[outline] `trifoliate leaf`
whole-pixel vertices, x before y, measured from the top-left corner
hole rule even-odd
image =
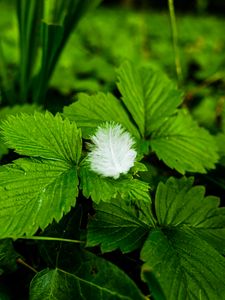
[[[204,197],[205,189],[203,186],[198,186],[192,187],[193,182],[193,178],[183,178],[179,180],[171,178],[165,183],[160,183],[157,189],[155,203],[156,213],[158,221],[162,226],[166,225],[171,226],[180,226],[185,224],[190,227],[199,237],[204,239],[220,252],[225,254],[225,208],[219,208],[219,198],[211,196]]]
[[[141,252],[141,257],[144,262],[143,271],[147,270],[153,273],[148,278],[148,286],[157,284],[154,279],[158,280],[162,290],[161,297],[164,293],[166,299],[188,300],[201,299],[224,299],[225,287],[225,282],[223,274],[225,270],[225,259],[216,251],[219,250],[224,253],[224,242],[225,212],[224,208],[218,208],[219,202],[217,198],[210,196],[204,197],[205,189],[201,186],[192,187],[193,182],[193,178],[183,178],[179,179],[171,178],[165,183],[160,183],[156,191],[155,206],[156,215],[158,220],[158,229],[153,229],[145,243]],[[152,292],[157,300],[157,291],[153,287]],[[151,284],[151,278],[153,278],[153,282]],[[143,278],[146,279],[143,272]]]
[[[9,147],[14,149],[20,154],[29,156],[38,157],[54,160],[69,161],[67,162],[78,163],[81,153],[81,134],[75,123],[70,123],[69,119],[63,120],[60,115],[53,116],[51,113],[47,112],[44,114],[36,112],[34,115],[22,114],[19,116],[11,116],[3,122],[2,126],[4,139]]]
[[[111,94],[106,94],[100,93],[90,96],[82,93],[78,95],[78,101],[74,103],[69,106],[64,108],[64,115],[71,120],[76,122],[78,126],[82,128],[82,132],[85,137],[88,137],[94,132],[95,128],[102,124],[105,121],[114,121],[121,124],[134,136],[138,138],[139,134],[137,129],[132,123],[129,118],[120,101]]]
[[[102,200],[108,202],[113,198],[119,196],[127,200],[138,200],[150,202],[149,185],[145,182],[135,179],[130,176],[125,176],[120,178],[116,180],[112,178],[107,177],[103,177],[97,174],[90,170],[90,168],[86,162],[80,167],[80,186],[83,192],[83,195],[87,198],[91,197],[94,202],[98,203]]]
[[[225,267],[225,260],[217,251],[206,242],[198,237],[190,228],[183,226],[184,227],[157,229],[153,230],[150,234],[141,252],[141,259],[146,262],[142,270],[150,269],[154,276],[158,281],[167,300],[183,300],[208,299],[219,300],[224,299],[225,289],[225,281],[224,277]],[[153,294],[156,298],[157,295],[153,289]]]
[[[178,114],[167,119],[152,135],[150,142],[152,148],[156,153],[160,160],[161,159],[171,168],[175,169],[183,175],[185,171],[194,172],[206,173],[207,169],[214,168],[218,159],[217,148],[215,141],[211,135],[204,129],[199,127],[189,114],[184,111],[180,111]]]
[[[34,234],[38,227],[44,228],[54,219],[58,222],[63,215],[69,211],[71,207],[75,205],[77,194],[78,196],[78,179],[76,166],[71,167],[71,165],[64,162],[47,160],[29,159],[19,159],[14,162],[14,164],[1,167],[0,172],[0,238],[12,237],[15,238],[22,236],[24,233],[28,235]]]
[[[128,203],[123,200],[116,199],[109,203],[105,203],[101,202],[100,204],[96,206],[96,213],[90,221],[88,226],[87,245],[88,247],[92,247],[100,244],[102,252],[106,252],[116,250],[114,249],[120,248],[123,253],[130,252],[142,246],[145,239],[151,227],[150,224],[146,216],[144,219],[140,220],[134,207],[131,203]]]
[[[126,107],[131,114],[139,129],[143,138],[148,136],[164,122],[165,118],[174,113],[179,105],[182,101],[181,93],[177,90],[172,82],[161,72],[147,68],[136,68],[132,63],[126,62],[121,65],[118,71],[118,86],[122,95],[122,99]]]
[[[56,299],[65,300],[75,299],[80,300],[87,300],[91,299],[95,300],[144,300],[144,297],[130,278],[120,269],[111,263],[90,253],[90,254],[84,252],[80,257],[80,263],[78,266],[74,265],[74,272],[58,268],[52,269],[46,269],[38,273],[33,279],[30,286],[30,300],[52,300]],[[106,280],[108,277],[110,273],[110,280]]]

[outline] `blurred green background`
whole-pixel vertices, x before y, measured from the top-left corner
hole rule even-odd
[[[84,92],[93,93],[100,90],[117,93],[115,86],[115,70],[123,60],[128,59],[138,65],[144,65],[165,71],[170,78],[177,80],[173,45],[172,41],[171,22],[166,1],[146,0],[104,0],[99,7],[88,12],[72,32],[70,38],[57,62],[53,75],[50,80],[46,99],[41,103],[47,108],[53,111],[61,110],[62,106],[73,101],[78,92]],[[178,46],[183,78],[181,85],[185,95],[184,103],[191,111],[196,119],[212,131],[216,131],[216,124],[220,117],[224,101],[225,73],[225,39],[224,30],[225,26],[224,9],[225,2],[217,0],[184,0],[175,2],[175,6],[178,32]],[[9,92],[12,85],[17,94],[19,82],[18,69],[20,61],[18,25],[16,17],[15,0],[8,1],[0,0],[0,53],[4,58],[6,65],[6,75],[5,85]],[[3,89],[1,89],[1,98],[2,106],[8,105]],[[33,98],[28,95],[27,103],[34,102]],[[36,61],[40,60],[40,51],[38,49]],[[0,84],[4,83],[0,73]],[[20,99],[16,96],[15,105]],[[33,71],[35,76],[36,66]]]

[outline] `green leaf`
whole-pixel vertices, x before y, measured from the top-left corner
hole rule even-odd
[[[204,197],[205,191],[204,187],[200,186],[192,187],[193,178],[184,178],[179,179],[171,178],[165,183],[160,183],[157,188],[155,202],[155,209],[158,222],[159,228],[152,230],[141,251],[141,257],[145,264],[143,268],[144,273],[146,269],[151,273],[148,277],[148,283],[156,299],[159,290],[155,289],[155,278],[158,282],[166,299],[176,299],[180,300],[191,299],[223,299],[225,290],[225,282],[223,274],[225,270],[225,260],[217,251],[224,253],[225,223],[225,208],[218,208],[219,202],[218,198],[210,196]]]
[[[9,239],[5,239],[0,241],[0,277],[5,271],[6,273],[15,271],[17,269],[17,265],[16,261],[19,256],[19,254],[15,251],[11,240]]]
[[[44,114],[37,112],[33,115],[23,114],[19,116],[9,116],[9,118],[3,122],[2,126],[4,139],[9,147],[15,149],[17,153],[24,155],[54,160],[65,161],[77,164],[80,158],[81,152],[81,134],[75,123],[72,123],[68,120],[63,120],[60,115],[53,116],[51,113],[47,112]]]
[[[206,299],[210,299],[219,300],[224,299],[225,287],[224,273],[225,269],[225,260],[218,252],[207,243],[196,235],[189,228],[185,227],[174,228],[156,229],[151,232],[141,252],[141,257],[146,263],[144,268],[149,268],[153,273],[155,277],[158,281],[167,300]]]
[[[189,114],[184,111],[180,111],[177,115],[171,117],[160,126],[153,134],[150,141],[150,144],[152,148],[156,153],[159,159],[161,159],[171,168],[175,169],[183,175],[186,171],[193,172],[206,173],[207,169],[214,168],[215,164],[218,160],[217,147],[214,139],[205,129],[198,127],[197,123],[193,120]]]
[[[35,66],[35,62],[39,48],[39,34],[37,34],[40,28],[41,21],[44,7],[44,0],[35,0],[28,2],[25,0],[16,0],[17,8],[17,13],[19,32],[20,62],[19,66],[20,70],[19,78],[20,80],[20,101],[24,102],[28,100],[28,93],[31,83],[32,74]]]
[[[205,189],[203,186],[198,186],[192,187],[193,182],[193,178],[183,178],[179,180],[171,178],[165,183],[160,183],[157,189],[155,203],[156,213],[159,224],[163,226],[167,225],[172,226],[188,225],[199,237],[204,239],[220,252],[225,254],[225,208],[219,208],[219,198],[211,196],[204,197]]]
[[[148,183],[135,179],[130,175],[125,176],[121,176],[119,179],[115,179],[107,177],[103,177],[92,171],[90,169],[87,163],[83,163],[83,164],[80,168],[80,188],[82,189],[83,195],[87,198],[91,197],[94,202],[98,203],[102,200],[103,201],[110,202],[111,198],[115,198],[119,195],[122,198],[128,200],[136,200],[145,201],[149,203],[150,201],[149,187]]]
[[[91,253],[84,252],[80,257],[80,262],[78,265],[74,265],[74,271],[67,271],[59,268],[51,269],[46,269],[37,274],[32,280],[30,288],[30,300],[49,300],[53,299],[68,300],[72,299],[83,300],[93,299],[100,300],[134,300],[144,299],[144,297],[130,278],[122,271],[119,268],[103,259],[99,258]],[[109,276],[110,273],[110,280],[106,280]]]
[[[4,143],[1,137],[0,138],[0,158],[4,155],[8,153],[8,149]]]
[[[33,89],[34,95],[34,100],[37,102],[43,102],[47,89],[49,81],[56,66],[60,56],[67,42],[70,35],[77,24],[82,17],[88,10],[93,8],[101,2],[101,0],[76,0],[78,1],[71,0],[65,1],[63,0],[53,1],[53,7],[49,3],[45,4],[45,11],[49,12],[49,7],[50,5],[50,11],[53,12],[51,17],[47,21],[43,21],[41,25],[41,30],[42,58],[41,67],[39,73],[37,77],[37,84],[35,84]],[[49,5],[47,8],[46,5]]]
[[[149,221],[146,217],[140,220],[134,207],[131,203],[128,203],[123,200],[116,199],[111,203],[105,203],[101,202],[100,204],[96,206],[96,213],[89,223],[88,228],[87,242],[86,246],[91,247],[101,244],[101,248],[102,252],[107,252],[112,251],[118,248],[124,253],[129,252],[141,247],[151,227]]]
[[[44,228],[54,219],[57,221],[75,205],[78,189],[77,165],[79,161],[81,153],[81,135],[74,122],[72,125],[68,120],[63,121],[59,114],[55,117],[49,113],[36,113],[33,115],[23,114],[20,116],[10,116],[2,125],[4,137],[10,146],[17,149],[20,154],[40,157],[37,159],[21,159],[17,160],[12,164],[1,167],[0,172],[0,208],[0,225],[2,229],[0,235],[1,238],[8,237],[12,237],[16,238],[25,234],[30,235],[34,234],[38,227]]]
[[[41,22],[41,29],[42,55],[41,68],[37,78],[36,77],[36,82],[33,89],[34,90],[33,95],[34,93],[34,101],[38,103],[42,103],[46,92],[49,80],[54,69],[58,58],[58,52],[61,46],[64,31],[62,25],[56,23],[48,24],[45,22]]]
[[[31,159],[19,159],[14,162],[14,164],[1,167],[0,172],[0,228],[1,226],[0,238],[10,237],[14,238],[21,237],[24,233],[31,236],[40,226],[43,230],[54,218],[58,222],[63,215],[69,211],[71,207],[75,205],[77,194],[78,196],[78,186],[77,168],[59,161]]]
[[[131,122],[126,112],[123,107],[121,102],[111,94],[106,94],[100,93],[90,96],[82,93],[78,95],[78,100],[69,106],[64,108],[64,115],[72,121],[76,122],[78,126],[82,128],[82,132],[85,137],[89,137],[94,131],[96,127],[100,125],[105,121],[112,121],[112,120],[121,124],[132,134],[139,139],[139,133],[137,129]]]
[[[0,120],[2,121],[8,117],[10,115],[15,115],[23,113],[29,114],[33,114],[35,111],[39,111],[39,113],[42,109],[42,107],[35,104],[25,104],[23,105],[19,105],[9,106],[1,108],[0,113]]]
[[[4,119],[5,120],[9,115],[15,115],[21,113],[33,114],[36,111],[40,111],[42,108],[40,106],[34,105],[27,104],[23,105],[16,105],[12,107],[5,107],[0,110],[0,125]],[[8,153],[8,149],[3,140],[2,141],[2,137],[0,134],[0,158],[4,155]]]
[[[159,283],[157,279],[152,271],[151,267],[150,267],[146,264],[145,264],[142,269],[142,277],[143,279],[147,284],[151,292],[156,300],[166,300],[166,298]]]
[[[224,133],[220,133],[216,135],[215,139],[219,150],[219,154],[221,159],[220,164],[221,162],[224,166],[225,150],[225,135]]]
[[[172,82],[161,72],[147,68],[138,68],[128,62],[124,62],[118,70],[118,87],[122,95],[122,99],[126,107],[131,114],[139,129],[142,137],[147,137],[156,129],[157,129],[166,118],[174,113],[179,105],[182,101],[181,93],[177,90]]]

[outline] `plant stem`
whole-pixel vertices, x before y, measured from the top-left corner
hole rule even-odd
[[[180,60],[178,42],[178,32],[177,28],[175,12],[174,5],[174,1],[172,0],[168,0],[168,4],[170,17],[172,34],[173,44],[175,60],[176,73],[177,75],[178,83],[181,83],[183,78],[182,77],[182,70]]]
[[[51,237],[37,236],[27,236],[29,237],[24,236],[22,237],[10,237],[15,240],[20,239],[28,239],[35,240],[52,241],[67,242],[74,243],[85,243],[84,241],[69,239],[59,238],[55,237]]]
[[[38,271],[24,261],[20,258],[17,259],[17,263],[18,263],[26,267],[32,271],[36,273],[38,273]]]

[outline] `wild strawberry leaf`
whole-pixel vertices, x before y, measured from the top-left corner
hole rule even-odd
[[[122,176],[118,179],[114,179],[109,177],[104,177],[95,173],[95,172],[91,171],[89,165],[85,162],[80,168],[80,188],[82,189],[83,195],[87,198],[91,197],[91,198],[95,203],[99,203],[101,200],[106,202],[110,202],[114,198],[118,196],[122,197],[123,199],[130,200],[139,200],[143,201],[150,202],[149,185],[146,183],[137,179],[133,179],[131,175],[126,175]]]
[[[64,114],[72,120],[76,120],[86,135],[94,132],[89,129],[97,126],[103,121],[115,121],[122,124],[130,133],[138,139],[139,150],[147,154],[149,151],[149,143],[158,157],[164,161],[170,168],[175,169],[182,174],[186,172],[196,172],[205,173],[208,169],[213,168],[218,160],[217,147],[214,138],[204,129],[199,127],[195,121],[187,114],[177,108],[182,102],[181,92],[177,90],[172,82],[163,74],[157,71],[147,68],[138,68],[129,62],[125,62],[118,70],[118,86],[122,95],[121,102],[111,95],[98,94],[94,96],[81,95],[79,100],[70,106],[64,109]],[[138,126],[139,133],[136,131]]]
[[[146,263],[142,269],[142,278],[147,284],[151,292],[154,296],[156,300],[167,300],[158,281],[155,276],[153,272],[152,271],[151,267],[149,267]]]
[[[14,164],[1,167],[0,172],[0,228],[1,226],[0,238],[10,237],[15,238],[20,237],[24,234],[31,235],[35,233],[40,226],[43,230],[54,219],[57,221],[75,205],[78,192],[78,180],[76,167],[65,163],[48,160],[28,159],[19,159],[14,162]]]
[[[141,252],[141,257],[144,262],[143,271],[147,269],[152,271],[154,279],[152,284],[154,284],[156,278],[166,299],[176,299],[180,300],[191,299],[223,299],[225,290],[225,282],[223,274],[225,269],[225,261],[218,251],[224,253],[225,239],[225,210],[222,208],[218,208],[219,202],[217,198],[210,196],[204,197],[205,189],[201,186],[192,187],[193,182],[193,178],[183,178],[179,179],[171,178],[165,183],[160,183],[157,189],[155,201],[155,209],[158,222],[158,228],[153,229],[150,233],[145,243]],[[151,282],[148,283],[151,288]],[[155,291],[153,288],[153,296]]]
[[[23,104],[25,105],[21,105],[7,106],[5,107],[0,110],[0,120],[2,121],[6,119],[9,115],[18,115],[22,113],[29,114],[33,114],[35,111],[40,112],[42,109],[42,107],[35,104]]]
[[[190,228],[185,226],[181,227],[176,227],[160,229],[156,229],[152,231],[147,239],[141,252],[141,258],[145,263],[143,269],[149,268],[158,281],[164,295],[167,300],[171,300],[175,299],[180,300],[211,299],[220,300],[224,298],[225,288],[224,272],[225,268],[225,260],[217,251],[206,242],[198,237]],[[157,296],[156,292],[153,288],[153,296]]]
[[[70,123],[68,120],[63,121],[59,115],[55,117],[48,113],[44,114],[36,113],[33,116],[26,114],[19,116],[11,116],[2,124],[3,132],[3,136],[10,146],[15,148],[21,154],[40,157],[38,159],[30,158],[18,159],[12,164],[6,165],[0,168],[0,226],[2,229],[0,233],[0,238],[11,237],[16,238],[25,234],[30,235],[34,234],[39,227],[44,228],[54,219],[57,221],[75,205],[78,192],[78,186],[77,165],[79,161],[81,153],[81,135],[75,124]]]
[[[150,225],[152,221],[149,222],[148,215],[144,215],[142,219],[138,216],[134,206],[130,201],[129,203],[119,199],[115,199],[110,203],[105,203],[101,202],[100,204],[96,206],[96,213],[90,221],[88,228],[87,242],[86,246],[91,247],[95,246],[100,244],[102,252],[112,251],[119,248],[123,253],[130,252],[136,249],[141,247],[148,234],[151,227]],[[149,208],[151,206],[148,204]]]
[[[88,138],[94,131],[96,127],[100,125],[105,121],[112,121],[112,120],[121,124],[133,135],[138,138],[139,137],[139,133],[137,129],[132,123],[129,118],[120,101],[115,97],[111,94],[106,94],[100,93],[90,96],[82,93],[78,95],[78,100],[69,106],[64,108],[64,115],[71,120],[76,122],[79,128],[81,127],[83,135]]]
[[[42,109],[41,107],[34,104],[28,105],[30,104],[26,104],[24,105],[16,105],[12,107],[5,107],[0,110],[0,124],[10,115],[16,115],[22,113],[32,114],[36,111],[40,111]],[[0,134],[0,158],[4,155],[8,153],[8,149],[6,145],[2,139],[2,137]]]
[[[30,286],[30,300],[45,300],[56,299],[65,300],[72,299],[115,300],[143,300],[145,299],[132,280],[121,270],[116,266],[111,263],[88,252],[83,252],[83,254],[76,257],[80,257],[80,263],[73,266],[73,270],[68,271],[60,268],[51,269],[46,269],[38,273],[33,279]],[[108,277],[110,273],[110,280],[106,280]]]
[[[178,114],[167,119],[158,129],[154,131],[151,137],[150,142],[153,151],[155,151],[159,159],[161,159],[171,168],[175,169],[183,175],[186,171],[193,172],[207,173],[207,169],[214,168],[215,164],[218,160],[217,147],[214,139],[204,128],[200,128],[187,112],[181,110]]]
[[[205,188],[202,186],[198,186],[192,187],[193,182],[193,178],[183,178],[179,180],[171,178],[165,183],[159,183],[156,194],[155,206],[157,218],[159,222],[162,226],[166,225],[171,226],[179,226],[186,225],[192,228],[192,229],[199,237],[204,239],[224,255],[225,253],[225,208],[219,208],[219,198],[212,196],[205,197]]]
[[[182,96],[181,92],[177,90],[174,84],[161,72],[147,68],[139,68],[128,62],[124,62],[118,70],[118,84],[117,84],[122,95],[122,100],[128,110],[131,114],[136,124],[137,124],[142,137],[147,137],[164,122],[166,118],[174,113],[176,109],[182,102]]]
[[[51,113],[47,112],[44,114],[37,112],[34,115],[24,114],[17,116],[10,116],[7,120],[3,121],[1,127],[3,130],[3,136],[6,143],[9,147],[15,149],[16,152],[20,154],[35,157],[39,157],[54,160],[59,160],[74,163],[78,163],[81,153],[81,134],[75,123],[71,123],[68,119],[63,120],[60,115],[53,116]]]

